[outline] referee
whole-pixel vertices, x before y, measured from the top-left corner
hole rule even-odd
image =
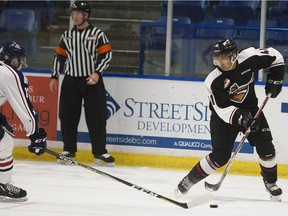
[[[58,80],[60,72],[64,70],[65,74],[61,88],[59,110],[59,116],[61,124],[62,139],[64,144],[63,154],[74,159],[77,151],[77,139],[78,125],[80,120],[82,105],[84,106],[86,123],[90,136],[92,147],[92,153],[95,159],[95,163],[107,166],[114,166],[114,158],[106,151],[106,119],[107,115],[106,96],[105,88],[102,77],[103,71],[108,67],[112,57],[111,47],[107,38],[103,31],[98,28],[93,26],[88,20],[91,13],[91,7],[87,2],[81,1],[77,1],[71,5],[71,15],[74,26],[73,28],[64,32],[61,37],[60,42],[56,49],[54,58],[52,75],[49,87],[53,93],[57,93]],[[65,164],[64,161],[58,160],[57,163]]]

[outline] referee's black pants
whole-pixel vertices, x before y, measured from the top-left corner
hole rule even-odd
[[[83,101],[84,103],[85,118],[92,146],[92,154],[97,155],[107,153],[106,146],[106,121],[107,117],[106,94],[105,87],[101,75],[97,84],[95,85],[87,85],[86,77],[73,77],[66,75],[65,76],[62,83],[60,96],[59,109],[59,115],[61,126],[62,139],[64,144],[64,150],[73,153],[77,152],[77,141],[78,125],[80,120]]]

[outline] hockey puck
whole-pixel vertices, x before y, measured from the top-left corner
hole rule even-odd
[[[218,205],[216,204],[212,204],[211,203],[210,208],[218,208]]]

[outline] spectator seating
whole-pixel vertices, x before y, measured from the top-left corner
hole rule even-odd
[[[165,50],[166,46],[166,26],[155,26],[153,27],[152,28],[152,33],[148,35],[148,49],[153,50]],[[172,38],[179,37],[183,37],[185,33],[185,31],[187,31],[184,26],[177,26],[178,23],[179,24],[190,24],[191,22],[189,18],[187,17],[182,17],[177,16],[173,17],[173,24],[177,24],[173,25],[172,30]],[[158,18],[158,22],[163,24],[167,22],[167,17],[165,16],[159,16]],[[173,47],[174,43],[173,45],[172,43],[172,49]]]
[[[191,22],[194,23],[200,23],[206,16],[209,4],[209,0],[191,1],[180,1],[174,0],[173,3],[173,15],[176,16],[184,16],[190,18]],[[161,9],[161,15],[166,16],[167,14],[167,2],[165,2],[160,5]]]
[[[287,45],[288,45],[288,31],[284,29],[288,29],[288,1],[279,1],[278,5],[273,7],[270,7],[268,10],[268,15],[269,19],[275,20],[277,23],[279,28],[283,28],[283,30],[276,31],[274,39],[272,42],[273,46],[280,45],[280,46]],[[286,52],[287,54],[287,50],[285,50]]]
[[[274,45],[286,45],[287,47],[288,43],[288,23],[282,23],[284,24],[280,24],[279,28],[283,29],[280,31],[281,30],[276,31],[275,36],[273,41]]]
[[[25,3],[22,2],[24,1],[16,1],[12,0],[14,1],[9,1],[9,9],[28,10],[32,10],[34,13],[35,20],[37,20],[37,29],[44,28],[44,22],[46,22],[47,18],[47,12],[49,9],[48,4],[49,0],[45,1],[33,1],[25,0]]]
[[[157,23],[152,24],[152,28],[151,33],[147,34],[147,47],[145,57],[145,71],[149,70],[149,64],[161,66],[159,67],[162,71],[164,67],[165,58],[166,40],[166,26],[167,16],[159,16]],[[171,68],[175,67],[181,63],[181,59],[182,53],[180,53],[180,50],[185,50],[184,52],[188,51],[184,48],[187,47],[183,45],[186,36],[188,37],[188,28],[184,25],[192,23],[189,17],[174,16],[173,19],[172,33],[171,50]],[[140,67],[140,72],[144,69]],[[143,52],[140,56],[144,56]]]
[[[35,15],[33,10],[21,9],[6,9],[2,11],[1,18],[1,27],[11,35],[11,39],[18,42],[20,44],[24,47],[27,53],[27,54],[31,54],[34,57],[36,57],[36,41],[37,23],[35,17]]]
[[[203,21],[201,24],[204,24],[208,26],[204,28],[198,28],[197,33],[197,37],[200,38],[215,38],[220,39],[229,37],[230,38],[234,37],[235,35],[235,30],[227,27],[225,29],[225,26],[233,26],[234,24],[234,20],[230,18],[208,18],[204,20]],[[215,27],[210,27],[213,26]]]
[[[221,0],[220,3],[221,5],[232,6],[248,6],[254,9],[258,8],[260,3],[262,2],[259,0],[251,0],[247,1],[249,0],[241,1],[242,0],[238,1],[232,0],[233,1],[229,0]]]
[[[281,7],[288,8],[288,1],[282,1],[284,0],[280,1],[279,0],[278,6]]]
[[[181,16],[174,16],[172,19],[173,23],[176,24],[178,23],[183,24],[190,24],[191,22],[190,18]],[[184,35],[185,33],[185,28],[182,26],[180,26],[174,25],[172,29],[172,34],[175,35]],[[154,27],[153,28],[152,33],[155,34],[166,35],[166,27],[164,26],[156,26]],[[166,23],[167,21],[167,16],[159,16],[157,22]]]
[[[259,8],[260,0],[248,1],[236,1],[222,0],[219,5],[215,5],[213,9],[213,13],[214,17],[228,18],[232,18],[234,21],[236,25],[245,25],[249,20],[254,19],[256,18],[257,14],[257,9]]]
[[[279,26],[284,24],[288,22],[288,2],[286,1],[280,1],[278,5],[277,6],[271,7],[268,9],[268,13],[269,19],[272,19],[277,21]]]
[[[191,65],[191,67],[196,67],[193,69],[199,73],[206,73],[214,68],[213,62],[211,59],[211,55],[215,42],[222,39],[229,38],[233,38],[235,35],[235,30],[229,27],[234,25],[234,20],[230,18],[205,18],[201,24],[202,26],[197,29],[196,36],[195,49],[194,47],[195,52],[194,59],[189,61],[194,63],[195,66]]]
[[[253,30],[246,29],[242,30],[239,36],[239,38],[244,39],[248,39],[259,40],[260,36],[260,30]],[[249,20],[246,25],[248,26],[246,27],[258,27],[260,28],[260,23],[260,19],[251,19],[253,20]],[[267,21],[266,19],[266,27],[277,27],[277,21],[268,19]],[[271,31],[266,31],[266,39],[273,39],[275,34],[275,32]]]
[[[28,10],[24,9],[25,10],[19,9],[6,9],[2,11],[1,17],[2,25],[4,28],[18,30],[24,30],[30,33],[35,31],[35,26],[36,22],[35,18],[34,13],[32,10]]]
[[[241,30],[239,35],[237,35],[234,39],[236,43],[237,43],[240,50],[249,47],[259,47],[260,35],[260,19],[254,19],[248,21],[246,27],[248,27],[248,28]],[[265,37],[266,45],[271,45],[275,39],[275,31],[267,30],[266,29]],[[277,22],[274,20],[266,20],[266,28],[278,27],[277,26]],[[259,29],[249,29],[249,27],[256,27]]]

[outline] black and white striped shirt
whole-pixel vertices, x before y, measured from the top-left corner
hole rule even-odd
[[[75,27],[71,29],[64,32],[61,37],[60,42],[55,51],[55,55],[53,65],[52,78],[58,79],[60,72],[64,70],[65,74],[74,77],[87,77],[94,72],[98,72],[102,74],[105,69],[108,68],[110,62],[112,58],[112,53],[110,44],[105,34],[99,28],[95,27],[90,23],[87,29],[79,30]]]

